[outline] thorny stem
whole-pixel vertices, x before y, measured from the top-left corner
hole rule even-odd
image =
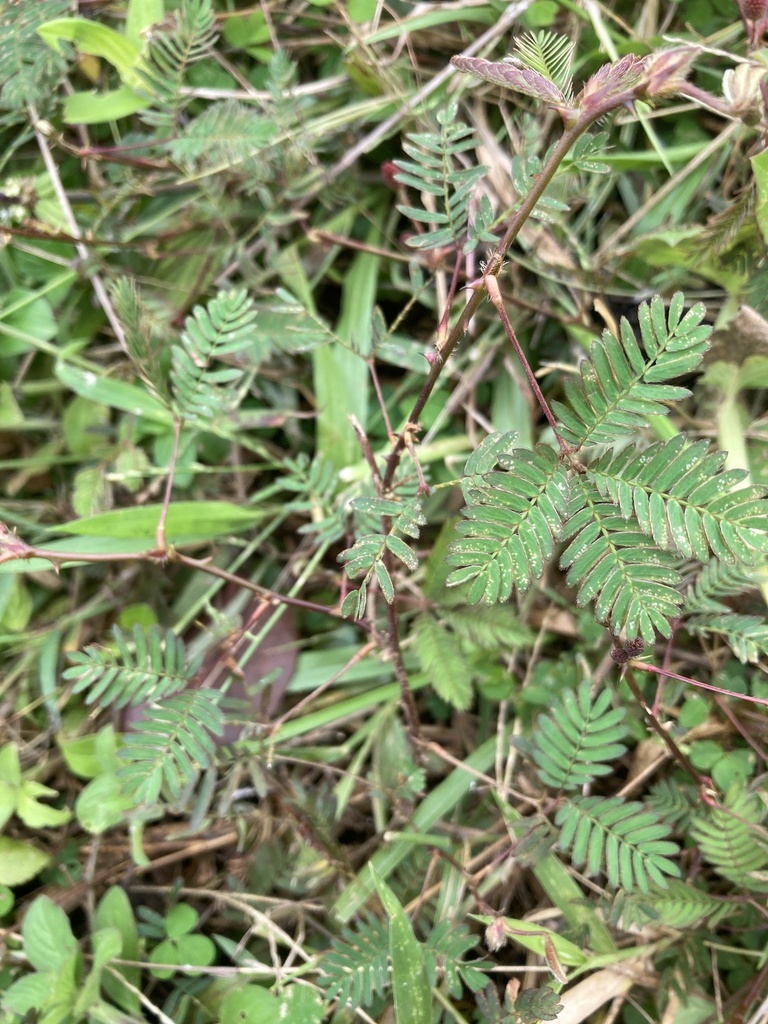
[[[713,698],[716,704],[749,746],[754,750],[761,761],[768,765],[768,754],[756,741],[750,734],[722,697],[717,695]]]
[[[490,300],[495,307],[507,335],[513,347],[534,395],[557,439],[562,457],[569,458],[572,453],[571,449],[559,433],[557,429],[557,424],[547,401],[542,392],[538,382],[524,353],[507,314],[500,291],[497,277],[488,274],[483,280]]]
[[[498,295],[497,277],[502,267],[505,253],[516,237],[556,172],[565,156],[577,139],[596,118],[590,115],[585,117],[563,133],[530,191],[514,216],[482,279],[475,288],[452,330],[446,335],[451,302],[449,297],[444,315],[438,327],[435,352],[430,354],[430,368],[425,382],[404,427],[395,440],[387,462],[380,486],[385,495],[391,488],[404,451],[408,448],[414,456],[412,431],[429,399],[445,364],[466,331],[483,298],[483,290]],[[414,750],[418,747],[420,735],[417,711],[400,647],[397,610],[394,604],[388,606],[388,644],[401,694],[403,712]],[[570,457],[571,451],[557,433],[551,411],[525,358],[504,311],[503,322],[510,336],[539,402],[555,430],[562,451]],[[451,296],[455,293],[461,261],[457,259],[450,291]]]
[[[667,643],[662,664],[663,670],[668,670],[676,635],[681,621],[677,618],[671,625],[671,633]],[[660,675],[657,683],[657,687],[652,708],[653,714],[657,716],[660,708],[665,679],[665,675]]]
[[[185,555],[172,548],[167,553],[167,560],[201,571],[249,590],[261,596],[272,606],[283,604],[325,614],[329,616],[347,621],[338,608],[334,609],[309,601],[280,594],[244,578],[229,572],[212,563]],[[358,619],[355,624],[364,631],[370,631],[369,623]],[[77,558],[84,559],[82,555],[78,553]]]
[[[465,263],[463,256],[459,255],[455,262],[448,293],[446,298],[444,311],[437,328],[436,337],[436,343],[438,350],[442,347],[442,343],[447,334],[451,311],[458,287],[460,270]]]
[[[654,713],[652,708],[647,704],[631,670],[628,665],[625,670],[624,676],[632,692],[643,711],[650,726],[668,748],[674,760],[680,764],[696,782],[699,788],[702,799],[709,803],[711,800],[706,793],[713,788],[711,780],[697,771],[688,758],[682,751],[674,740],[663,727]]]
[[[752,703],[768,706],[768,699],[760,698],[735,692],[688,677],[677,674],[667,669],[640,661],[633,660],[628,663],[628,667],[643,671],[651,672],[660,675],[701,688],[718,693],[727,697],[732,697]]]
[[[375,366],[375,361],[372,357],[368,362],[369,370],[379,406],[387,434],[388,439],[392,442],[394,439],[394,434],[378,376]]]
[[[52,563],[57,573],[61,563],[73,561],[91,563],[132,562],[177,563],[224,580],[256,594],[271,606],[282,604],[317,612],[346,621],[339,610],[298,598],[280,594],[250,580],[230,572],[208,561],[193,558],[178,551],[173,546],[140,552],[87,552],[67,553],[29,545],[0,523],[0,565],[13,561],[41,558]],[[367,622],[360,620],[356,623],[363,631],[370,632],[371,627]]]
[[[348,418],[359,443],[361,450],[370,469],[376,490],[377,495],[381,495],[382,491],[382,483],[379,469],[368,438],[362,426],[356,416],[350,415]]]

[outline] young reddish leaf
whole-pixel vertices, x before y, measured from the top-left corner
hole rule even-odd
[[[450,62],[459,70],[474,74],[488,81],[543,101],[559,109],[570,110],[570,105],[556,85],[538,71],[507,62],[492,62],[485,59],[460,56],[454,56]]]

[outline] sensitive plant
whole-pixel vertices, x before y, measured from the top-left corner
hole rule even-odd
[[[278,262],[285,288],[216,288],[208,267],[197,265],[199,303],[188,313],[180,276],[166,284],[183,309],[174,326],[157,294],[121,264],[96,292],[132,377],[100,379],[78,343],[56,354],[55,380],[84,403],[67,443],[85,457],[88,437],[106,426],[92,408],[106,405],[119,421],[118,444],[75,475],[76,519],[58,524],[64,539],[50,541],[22,517],[3,530],[0,562],[33,570],[138,564],[226,583],[251,595],[263,612],[281,605],[333,624],[354,647],[339,675],[376,650],[392,675],[325,710],[321,700],[259,726],[234,754],[221,746],[227,694],[201,685],[198,644],[150,619],[120,625],[69,655],[70,668],[56,672],[62,637],[49,646],[45,707],[63,727],[55,695],[65,692],[78,731],[88,710],[139,709],[137,725],[119,738],[104,728],[85,750],[62,728],[57,742],[67,765],[98,785],[107,815],[74,807],[79,826],[98,838],[117,826],[129,828],[136,866],[150,865],[141,839],[158,816],[186,815],[194,832],[213,815],[245,821],[237,783],[249,772],[249,792],[292,822],[308,853],[307,865],[274,865],[301,895],[335,890],[329,921],[341,936],[300,942],[261,910],[250,912],[247,886],[234,885],[236,912],[290,950],[287,967],[219,930],[201,936],[193,886],[166,886],[166,914],[142,906],[138,921],[114,888],[98,904],[87,958],[65,914],[42,895],[29,904],[17,949],[31,971],[10,971],[1,1004],[15,1018],[41,1011],[45,1020],[100,1019],[157,1007],[141,995],[139,959],[157,982],[178,977],[161,1012],[171,1019],[322,1019],[347,1007],[377,1014],[390,999],[401,1021],[457,1020],[459,1001],[470,992],[481,1021],[556,1020],[579,976],[647,964],[680,1000],[707,990],[701,955],[714,946],[726,909],[760,971],[764,969],[757,942],[768,852],[754,747],[732,695],[759,713],[767,698],[757,672],[768,638],[763,614],[738,606],[762,586],[768,539],[766,489],[696,431],[679,429],[711,334],[704,306],[671,289],[652,296],[588,344],[559,387],[543,388],[508,313],[504,260],[524,256],[531,224],[566,226],[580,180],[610,171],[609,115],[684,96],[754,124],[755,102],[706,96],[687,81],[699,53],[691,45],[625,55],[572,82],[573,47],[546,32],[521,39],[512,62],[455,56],[454,67],[548,107],[563,125],[555,143],[511,161],[514,201],[502,210],[483,191],[487,168],[469,161],[477,140],[454,99],[434,115],[435,128],[410,134],[388,172],[412,253],[433,255],[441,284],[435,341],[406,409],[378,382],[377,364],[398,360],[410,375],[417,373],[379,311],[354,325],[354,299],[335,333],[319,312],[296,252],[278,254],[274,234],[295,222],[295,196],[320,197],[318,158],[306,147],[323,118],[296,142],[302,110],[290,99],[291,66],[279,52],[266,70],[268,115],[248,118],[236,101],[215,101],[199,114],[184,84],[218,45],[213,6],[193,0],[166,24],[104,35],[52,5],[41,5],[40,19],[21,56],[5,53],[20,81],[33,65],[57,82],[66,74],[67,42],[113,65],[120,84],[86,122],[76,93],[64,104],[65,123],[97,123],[136,114],[149,160],[162,158],[218,212],[229,209],[224,179],[238,198],[258,196],[262,250]],[[433,454],[420,439],[423,419],[487,299],[514,354],[528,427],[488,431],[467,454],[461,479],[432,479]],[[61,828],[70,812],[40,803],[59,792],[33,779],[10,742],[1,763],[5,828],[0,845],[10,885],[23,885],[54,864],[31,840],[8,831],[8,823]],[[332,372],[350,384],[349,411],[319,403],[316,454],[282,458],[267,430],[299,413],[269,361],[311,357],[318,397]],[[258,554],[289,516],[298,516],[310,570],[291,591],[274,571],[255,578],[194,549],[233,537],[246,558]],[[176,501],[205,465],[236,444],[273,477],[245,508],[231,500]],[[369,761],[371,814],[388,843],[376,843],[370,866],[352,863],[333,833]],[[341,778],[312,797],[298,780],[275,771],[275,764],[339,762],[333,743],[296,745],[352,715],[365,722],[343,745]],[[527,870],[558,913],[559,929],[504,913],[494,897],[512,863]],[[542,958],[552,978],[537,990],[493,986],[492,961],[476,954],[481,926],[488,955],[514,943]],[[428,725],[468,711],[474,703],[498,724],[461,760],[428,738]],[[538,681],[533,677],[547,625],[536,621],[536,602],[545,596],[553,608],[576,608],[580,634]],[[639,750],[646,720],[669,776],[635,795],[628,752]],[[104,466],[131,495],[150,470],[149,451],[161,485],[141,508],[105,509]],[[674,672],[672,658],[699,650],[734,653],[732,680]],[[734,749],[713,757],[690,733],[710,716],[707,691],[733,729]],[[506,830],[482,881],[467,859],[493,821]],[[451,900],[431,896],[421,917],[419,893],[438,865],[465,918],[454,927]],[[376,287],[375,244],[347,270],[357,298]],[[380,403],[381,431],[353,385],[371,374]],[[476,838],[455,844],[446,817],[461,809]],[[736,966],[727,984],[735,1005],[755,997]],[[2,94],[10,125],[28,116],[9,83]],[[334,588],[302,596],[324,559]],[[461,517],[448,515],[438,499],[461,489]],[[420,262],[411,263],[415,297],[430,291]],[[220,989],[206,970],[218,952],[226,964]],[[527,667],[517,690],[499,664]],[[54,958],[38,949],[43,930],[58,939]],[[272,984],[231,984],[252,968]],[[35,114],[32,123],[43,157],[52,152]],[[51,356],[49,339],[31,333],[34,351]],[[436,786],[428,780],[442,762],[453,766]],[[188,593],[186,622],[201,610]],[[498,802],[471,797],[478,784]],[[640,936],[628,950],[620,934]],[[214,153],[209,139],[230,140]],[[73,287],[65,271],[55,287]]]

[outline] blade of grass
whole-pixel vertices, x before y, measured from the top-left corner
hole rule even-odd
[[[344,280],[341,304],[341,313],[337,328],[341,344],[333,344],[317,349],[313,356],[314,382],[318,409],[317,448],[320,456],[329,460],[338,471],[360,459],[358,443],[348,418],[353,415],[362,426],[366,427],[369,399],[369,373],[365,358],[371,351],[371,327],[380,263],[380,256],[362,252],[354,257]],[[366,240],[373,245],[380,244],[380,232],[372,227]]]
[[[390,956],[392,971],[392,986],[397,1024],[432,1024],[432,994],[425,968],[423,950],[403,909],[394,893],[371,866],[370,874],[389,919]]]

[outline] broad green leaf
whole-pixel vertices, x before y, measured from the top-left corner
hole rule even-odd
[[[134,800],[123,793],[121,782],[114,773],[105,773],[97,776],[88,783],[79,794],[75,803],[75,815],[82,827],[92,835],[99,835],[121,823],[125,820],[128,813],[134,806]]]
[[[69,770],[81,779],[89,780],[106,771],[115,770],[120,765],[116,755],[116,743],[113,725],[108,725],[95,734],[91,734],[71,738],[62,733],[57,734],[57,743]]]
[[[270,41],[270,28],[262,11],[256,10],[249,14],[238,17],[230,17],[225,20],[222,34],[227,43],[234,48],[245,50],[252,57],[267,64],[271,56]]]
[[[2,828],[10,818],[16,809],[17,795],[14,789],[5,782],[0,779],[0,828]]]
[[[80,53],[98,57],[107,61],[114,66],[124,84],[130,88],[146,88],[142,78],[137,73],[135,68],[141,52],[139,46],[121,34],[94,20],[74,17],[55,19],[42,25],[37,29],[38,33],[54,51],[61,53],[60,40],[65,40],[74,44]]]
[[[214,538],[249,528],[264,517],[264,511],[243,508],[228,502],[204,501],[199,502],[189,501],[172,503],[169,507],[166,523],[166,535],[169,543],[180,543],[182,538]],[[139,507],[120,509],[82,518],[56,527],[56,531],[83,536],[134,539],[145,538],[150,542],[154,540],[162,505],[146,505]]]
[[[354,415],[365,430],[367,420],[370,377],[366,359],[371,349],[372,333],[371,329],[381,258],[371,253],[358,253],[345,273],[337,333],[341,341],[324,346],[313,353],[314,377],[318,415],[317,422],[318,452],[340,470],[359,461],[361,454],[358,442],[349,421],[350,415]],[[382,240],[379,230],[373,226],[366,240],[371,246],[378,246]]]
[[[512,918],[504,917],[505,933],[514,941],[542,957],[546,957],[546,950],[545,946],[547,939],[551,942],[559,960],[563,965],[578,967],[583,965],[588,961],[589,957],[581,948],[554,931],[531,922]],[[473,914],[472,917],[488,925],[494,922],[492,918]]]
[[[257,985],[248,985],[226,995],[221,1006],[221,1024],[264,1024],[268,1021],[279,1021],[279,1000],[265,988]]]
[[[4,1011],[12,1013],[23,1019],[30,1011],[36,1014],[45,1005],[50,993],[50,979],[44,974],[35,971],[20,978],[8,987],[2,997],[2,1007]]]
[[[79,953],[77,942],[73,934],[68,917],[62,909],[46,896],[39,896],[32,903],[24,918],[22,928],[25,954],[33,967],[42,972],[57,971],[74,955]]]
[[[120,932],[116,928],[106,927],[94,932],[91,941],[93,949],[93,957],[89,972],[80,984],[73,1012],[76,1018],[85,1013],[99,1001],[101,984],[103,980],[103,970],[106,964],[122,954],[122,941]]]
[[[62,361],[58,361],[54,371],[58,380],[69,389],[82,397],[137,416],[145,416],[150,419],[170,426],[173,422],[172,412],[153,395],[141,387],[84,370]]]
[[[145,42],[143,33],[154,25],[162,22],[165,14],[163,0],[129,0],[126,15],[124,30],[124,37],[135,46],[141,50]]]
[[[94,927],[98,929],[113,928],[120,934],[123,959],[137,961],[140,956],[139,938],[132,907],[124,889],[119,886],[112,886],[104,895],[97,907],[94,919]],[[102,978],[102,985],[107,995],[123,1010],[136,1016],[140,1010],[140,1001],[137,994],[126,987],[110,972],[105,972]],[[120,964],[113,968],[131,985],[139,989],[141,981],[141,971],[139,967]]]
[[[287,987],[283,992],[278,1001],[278,1014],[274,1019],[282,1024],[321,1024],[325,1017],[324,1007],[322,1001],[313,989],[303,985],[294,984]]]
[[[0,383],[0,430],[6,430],[20,426],[24,421],[24,415],[20,406],[13,392],[13,388],[9,382],[5,381]]]
[[[105,93],[87,92],[75,92],[66,97],[64,104],[64,122],[70,124],[101,124],[117,120],[131,115],[145,109],[151,105],[151,99],[140,96],[127,86],[124,85]]]
[[[5,916],[13,908],[14,902],[14,894],[6,885],[0,884],[0,917]]]
[[[40,802],[38,797],[58,797],[57,791],[33,780],[26,780],[22,785],[19,795],[16,810],[17,816],[30,828],[37,829],[58,827],[70,820],[71,815],[68,810],[54,808]]]
[[[192,931],[195,927],[198,921],[199,917],[198,913],[190,906],[185,904],[178,904],[168,912],[165,925],[168,936],[174,938],[178,938]]]
[[[35,342],[49,343],[57,334],[57,326],[50,303],[36,292],[20,288],[12,288],[4,294],[0,308],[0,350],[3,356],[15,355],[35,348]]]
[[[26,629],[33,611],[33,601],[29,588],[18,579],[12,589],[12,600],[5,605],[0,616],[0,631],[8,633],[20,633]]]
[[[4,836],[0,836],[0,877],[7,886],[15,886],[24,884],[33,878],[49,864],[50,856],[30,843],[17,840]]]
[[[348,0],[347,7],[350,18],[355,22],[360,23],[364,23],[371,20],[374,16],[378,8],[378,0]]]
[[[11,742],[0,748],[0,780],[16,788],[20,786],[22,778],[17,744]]]

